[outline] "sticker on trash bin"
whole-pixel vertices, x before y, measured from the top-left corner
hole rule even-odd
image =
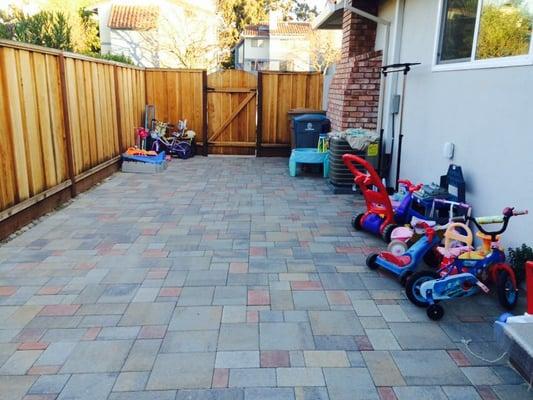
[[[378,154],[378,144],[374,143],[369,145],[367,151],[367,156],[377,156]]]
[[[314,130],[313,125],[310,121],[308,124],[307,122],[307,126],[305,130],[306,131],[314,131],[315,129]]]

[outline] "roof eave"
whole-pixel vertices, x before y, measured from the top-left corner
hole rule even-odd
[[[340,1],[339,3],[333,4],[329,3],[325,10],[316,17],[311,27],[316,30],[321,29],[325,30],[329,30],[342,29],[343,22],[344,6],[344,2]]]

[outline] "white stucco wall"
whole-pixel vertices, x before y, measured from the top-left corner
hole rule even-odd
[[[268,38],[246,38],[244,41],[244,53],[245,59],[250,60],[268,60],[269,56],[269,42],[270,42]],[[264,42],[262,47],[252,47],[252,41],[256,39]]]
[[[474,215],[498,215],[505,206],[515,206],[520,209],[529,208],[531,215],[513,219],[502,241],[505,246],[515,246],[525,242],[532,245],[533,238],[533,66],[511,67],[433,72],[432,67],[438,8],[438,0],[406,0],[405,16],[399,58],[399,62],[422,62],[421,66],[415,67],[409,75],[405,103],[404,126],[404,142],[401,175],[417,182],[438,181],[439,176],[447,170],[449,161],[442,156],[442,148],[445,142],[453,142],[455,146],[455,155],[452,162],[462,166],[467,185],[467,201],[473,205]]]
[[[292,61],[294,65],[293,71],[310,71],[310,46],[309,41],[305,38],[300,37],[296,38],[286,37],[279,37],[277,36],[270,39],[270,60],[281,60]]]

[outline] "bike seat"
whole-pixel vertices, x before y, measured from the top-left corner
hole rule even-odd
[[[411,257],[409,255],[405,255],[397,256],[390,252],[382,252],[381,254],[380,252],[380,257],[387,261],[400,267],[404,267],[408,265],[411,261]]]
[[[455,258],[468,251],[472,249],[471,248],[470,246],[457,246],[459,247],[454,247],[447,249],[444,247],[437,247],[437,250],[442,256],[447,257],[453,257]]]

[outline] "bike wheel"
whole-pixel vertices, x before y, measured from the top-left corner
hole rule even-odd
[[[419,307],[427,307],[429,303],[420,291],[420,288],[423,283],[432,280],[439,279],[440,275],[433,271],[420,271],[411,275],[408,279],[405,286],[405,291],[408,298],[412,303]]]
[[[512,310],[516,306],[518,299],[518,291],[514,284],[510,274],[507,270],[502,270],[498,273],[496,285],[497,289],[498,299],[501,305],[508,310]]]
[[[376,260],[378,256],[378,254],[372,254],[368,256],[366,260],[366,264],[369,269],[374,270],[378,268],[378,266],[376,262]]]
[[[444,311],[443,307],[437,304],[432,304],[427,308],[426,313],[429,318],[434,321],[437,321],[441,319],[444,315]]]
[[[364,213],[361,213],[352,218],[352,225],[355,230],[358,231],[362,230],[362,228],[361,221],[364,215]]]
[[[391,240],[391,235],[393,230],[398,227],[397,225],[393,224],[389,224],[384,228],[382,233],[381,236],[383,240],[387,243],[389,243]]]
[[[423,259],[426,264],[430,267],[433,268],[438,268],[442,261],[442,257],[435,248],[431,248],[424,254]]]

